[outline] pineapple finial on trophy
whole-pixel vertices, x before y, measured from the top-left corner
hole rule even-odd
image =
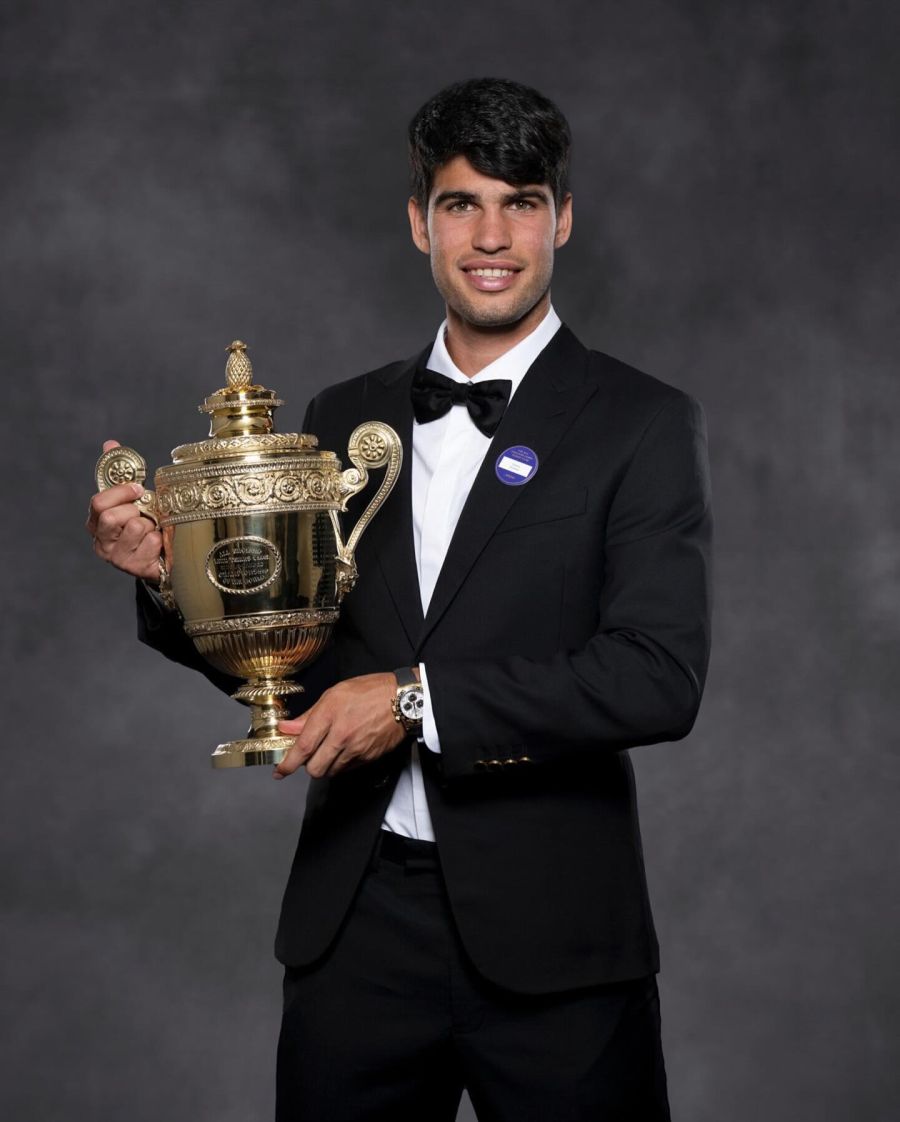
[[[226,375],[228,390],[240,390],[249,388],[253,383],[253,370],[251,362],[247,354],[247,345],[239,340],[235,340],[227,348],[229,355],[226,366]]]

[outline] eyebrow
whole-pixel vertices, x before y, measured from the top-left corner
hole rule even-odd
[[[536,200],[547,203],[549,199],[547,192],[540,187],[530,187],[520,190],[515,190],[504,195],[501,200],[506,204],[521,200]],[[460,190],[447,190],[439,193],[434,199],[433,206],[437,207],[448,202],[479,202],[480,196],[476,193]]]

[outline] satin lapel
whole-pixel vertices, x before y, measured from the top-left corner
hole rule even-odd
[[[502,450],[515,445],[525,445],[537,454],[540,470],[544,470],[552,452],[587,400],[595,392],[596,384],[585,380],[588,352],[564,325],[534,363],[516,392],[493,439],[462,511],[436,584],[416,650],[416,654],[451,603],[462,583],[499,524],[529,485],[509,486],[500,482],[495,473],[495,462]]]
[[[411,485],[413,417],[410,390],[412,376],[418,362],[424,360],[421,355],[385,376],[370,376],[363,408],[364,420],[378,420],[389,424],[399,435],[404,450],[400,475],[394,489],[365,532],[370,539],[399,616],[412,646],[416,644],[423,622],[423,618],[415,560],[412,522]],[[366,502],[375,489],[369,487],[363,495]],[[362,573],[360,584],[364,587],[365,577]],[[422,354],[427,358],[430,347]]]

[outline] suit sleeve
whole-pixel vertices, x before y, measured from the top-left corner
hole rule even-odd
[[[438,654],[427,657],[430,690],[441,747],[443,777],[450,779],[517,760],[545,763],[681,738],[690,731],[699,707],[709,653],[711,520],[705,424],[699,404],[680,393],[656,413],[645,430],[615,492],[603,534],[604,573],[596,615],[597,629],[580,649],[559,651],[550,658],[534,659],[519,654],[476,661],[443,661]]]
[[[215,669],[203,659],[184,630],[180,614],[165,607],[160,597],[150,590],[142,580],[137,580],[136,588],[137,628],[139,640],[171,660],[202,673],[218,688],[231,695],[241,684],[241,680]]]

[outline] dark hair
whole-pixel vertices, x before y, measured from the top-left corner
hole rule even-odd
[[[568,191],[568,166],[571,135],[568,123],[558,107],[534,89],[506,79],[480,78],[454,84],[436,93],[416,114],[409,125],[409,145],[412,193],[422,207],[426,208],[436,169],[457,156],[465,156],[477,171],[517,186],[546,183],[552,190],[558,206]]]

